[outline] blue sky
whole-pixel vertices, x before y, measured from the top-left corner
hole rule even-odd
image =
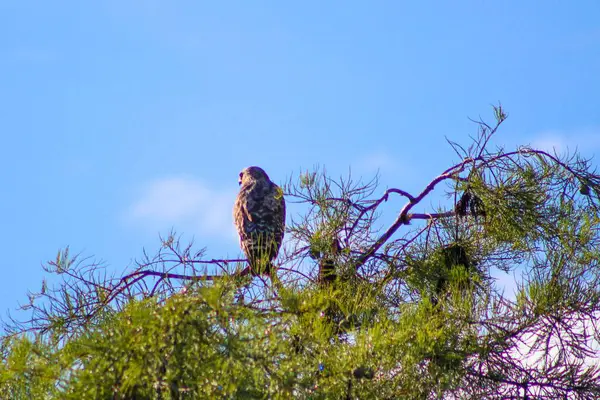
[[[121,271],[146,248],[151,252],[159,246],[158,235],[174,228],[208,247],[210,257],[239,255],[230,212],[237,189],[237,172],[249,165],[262,165],[278,183],[293,173],[320,163],[336,176],[352,168],[353,174],[369,178],[379,169],[382,185],[416,191],[456,160],[444,137],[465,143],[477,129],[467,118],[491,117],[490,105],[500,101],[511,115],[496,140],[497,145],[535,144],[547,148],[577,148],[590,157],[600,148],[600,4],[596,1],[561,2],[555,1],[354,2],[198,1],[109,0],[101,2],[0,2],[0,112],[1,120],[0,170],[2,223],[0,233],[0,315],[26,301],[26,290],[39,290],[43,276],[41,262],[55,258],[57,250],[69,245],[73,251],[103,259],[113,269]]]

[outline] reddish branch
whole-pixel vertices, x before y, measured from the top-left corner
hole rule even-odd
[[[214,281],[224,275],[197,275],[181,274],[143,269],[126,275],[120,278],[119,282],[110,289],[110,294],[104,302],[104,305],[110,304],[117,296],[138,282],[150,276],[159,278],[148,295],[154,295],[160,283],[167,279],[174,279],[192,281]],[[243,262],[247,262],[247,259],[214,259],[210,260],[186,260],[185,263],[194,264],[214,264],[218,265],[225,264]],[[167,262],[180,262],[180,260],[162,260],[144,264],[141,267],[147,267],[155,264]],[[248,275],[249,269],[248,267],[236,273],[241,276]]]
[[[361,208],[361,211],[349,231],[348,236],[351,236],[355,229],[366,213],[375,210],[383,201],[387,202],[391,193],[396,193],[408,198],[410,202],[414,200],[413,196],[407,192],[400,189],[392,188],[387,189],[382,197],[374,201],[370,206]]]
[[[454,215],[454,212],[435,214],[409,214],[410,210],[421,201],[441,182],[448,179],[457,179],[459,174],[464,171],[467,166],[475,162],[473,158],[467,158],[462,162],[450,168],[430,182],[422,192],[418,196],[414,197],[409,194],[398,189],[389,189],[384,196],[375,204],[378,204],[387,199],[387,197],[392,190],[396,193],[400,192],[410,199],[405,205],[394,222],[378,239],[358,260],[355,266],[356,270],[366,263],[390,238],[398,229],[401,225],[408,224],[411,219],[430,219]]]
[[[519,150],[500,154],[492,157],[486,158],[481,151],[476,158],[467,157],[460,163],[449,168],[429,183],[426,187],[419,195],[415,197],[406,192],[399,189],[388,189],[383,196],[368,207],[360,214],[361,218],[366,212],[373,210],[388,199],[390,193],[397,193],[408,198],[408,201],[402,209],[395,221],[357,261],[354,267],[357,269],[364,265],[392,236],[399,228],[400,226],[409,224],[411,219],[432,219],[448,217],[455,215],[454,211],[444,213],[432,214],[410,214],[411,209],[421,201],[441,182],[448,179],[462,181],[466,178],[458,176],[470,165],[474,166],[477,162],[479,168],[504,158],[509,158],[516,155],[536,155],[545,157],[551,160],[572,174],[577,175],[576,171],[561,161],[556,157],[544,151],[532,149],[519,149]],[[354,229],[360,219],[360,217],[350,230]],[[491,130],[493,134],[497,127]]]

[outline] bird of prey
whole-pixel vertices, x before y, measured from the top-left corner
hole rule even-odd
[[[240,238],[240,245],[248,260],[251,274],[256,275],[264,274],[269,276],[273,273],[272,266],[272,260],[276,258],[283,240],[285,225],[285,203],[282,189],[272,182],[264,170],[254,165],[241,171],[239,175],[240,190],[235,202],[233,210],[234,223]]]

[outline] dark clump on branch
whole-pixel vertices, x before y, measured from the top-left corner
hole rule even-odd
[[[584,195],[585,196],[589,196],[590,194],[590,186],[583,182],[580,185],[580,194]]]
[[[457,215],[463,217],[467,215],[472,196],[470,192],[471,191],[466,190],[462,195],[460,199],[457,202],[455,207],[455,211]]]
[[[476,271],[477,262],[473,260],[469,253],[468,248],[464,243],[457,241],[441,248],[436,256],[438,259],[437,281],[435,283],[435,292],[431,298],[432,304],[437,305],[439,300],[447,293],[450,280],[459,281],[454,283],[463,291],[472,285],[472,276]]]
[[[338,276],[336,272],[336,256],[340,253],[341,249],[338,238],[333,238],[329,251],[329,253],[322,254],[318,261],[319,266],[318,279],[319,284],[329,284],[335,281]]]
[[[456,214],[461,217],[466,217],[469,213],[475,217],[486,217],[486,211],[484,203],[482,199],[474,193],[472,193],[471,189],[467,188],[463,193],[459,200],[456,202],[455,209]]]
[[[357,379],[373,379],[374,375],[374,372],[372,368],[362,366],[353,370],[353,376]]]
[[[298,335],[293,335],[291,338],[291,344],[295,354],[299,354],[303,352],[305,348],[305,347],[300,336]]]
[[[485,217],[486,216],[486,212],[485,207],[483,200],[479,197],[475,195],[474,194],[471,200],[470,207],[471,214],[476,217],[481,216],[481,217]]]
[[[461,265],[470,270],[472,261],[468,255],[467,250],[463,244],[459,242],[455,242],[449,245],[448,245],[442,249],[443,258],[445,263],[448,268],[452,268],[456,266]]]

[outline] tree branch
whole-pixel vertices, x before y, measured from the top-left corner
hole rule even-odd
[[[476,161],[471,158],[467,158],[462,162],[450,168],[430,182],[422,192],[416,197],[410,196],[408,201],[403,208],[394,222],[377,240],[367,251],[364,255],[360,257],[355,265],[355,269],[359,268],[363,265],[382,247],[397,230],[401,225],[409,223],[411,218],[409,211],[424,198],[441,182],[448,179],[456,179],[459,174],[470,164]],[[431,219],[431,217],[424,217],[429,214],[414,214],[419,216],[419,219]],[[440,214],[440,216],[445,216],[446,213]]]

